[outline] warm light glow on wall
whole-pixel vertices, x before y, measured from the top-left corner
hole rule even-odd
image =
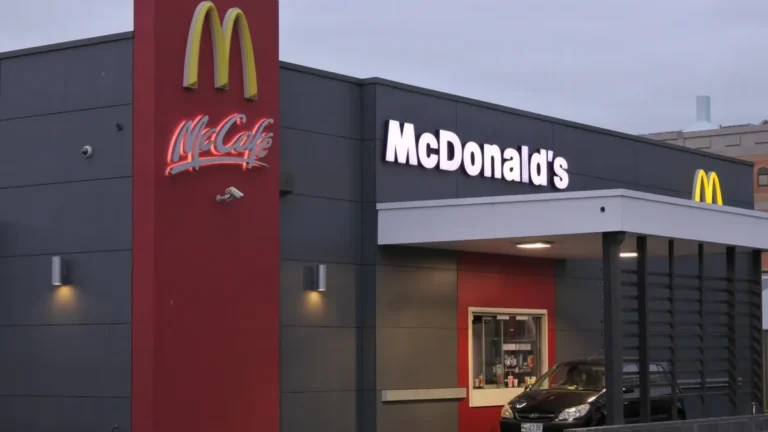
[[[55,288],[53,292],[53,304],[56,309],[71,309],[75,307],[77,303],[78,295],[77,291],[75,287],[71,285],[62,285]]]

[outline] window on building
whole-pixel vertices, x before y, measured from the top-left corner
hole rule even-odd
[[[547,350],[546,311],[540,310],[484,309],[471,308],[470,313],[471,326],[469,347],[470,383],[470,406],[501,406],[517,394],[522,392],[526,385],[531,384],[548,369]]]
[[[768,167],[762,167],[758,169],[757,176],[757,181],[758,187],[768,187]]]

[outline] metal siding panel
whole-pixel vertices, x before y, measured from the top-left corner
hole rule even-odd
[[[556,278],[555,299],[556,303],[555,328],[576,331],[602,331],[602,287],[597,279]]]
[[[292,195],[281,199],[281,254],[283,259],[292,260],[317,261],[325,263],[359,263],[361,259],[361,203]]]
[[[379,327],[377,331],[376,361],[377,369],[377,389],[457,388],[457,337],[456,329],[408,328],[387,328]]]
[[[553,125],[553,132],[554,150],[556,156],[564,157],[568,162],[568,169],[569,173],[585,175],[628,183],[635,183],[634,174],[634,148],[638,145],[647,145],[630,140],[586,130],[560,125]]]
[[[103,252],[62,255],[69,277],[67,283],[72,286],[56,287],[51,286],[51,257],[46,255],[40,256],[0,258],[0,326],[21,325],[126,323],[131,321],[131,251],[118,252]]]
[[[360,286],[362,279],[361,266],[344,264],[327,264],[327,291],[321,294],[308,292],[304,289],[308,282],[305,278],[304,268],[313,263],[293,261],[282,261],[281,268],[280,286],[281,292],[281,324],[287,326],[327,326],[350,327],[358,326],[361,319],[360,306],[361,301]]]
[[[378,266],[376,286],[377,326],[382,327],[419,327],[442,328],[456,328],[457,304],[457,272],[453,270],[426,269],[382,266]]]
[[[376,170],[376,202],[391,202],[457,198],[457,186],[458,178],[464,174],[460,171],[450,172],[443,172],[436,169],[428,170],[419,166],[403,165],[384,161],[385,147],[385,141],[378,139],[375,146]],[[434,130],[420,128],[417,122],[415,126],[417,136],[424,131],[434,132]]]
[[[0,202],[4,203],[0,211],[0,234],[4,240],[0,244],[0,256],[5,256],[96,251],[129,250],[132,244],[131,223],[131,178],[124,178],[18,188],[0,189]]]
[[[361,193],[360,200],[366,202],[376,202],[376,173],[377,161],[376,140],[366,140],[361,143]]]
[[[132,78],[133,40],[117,41],[4,59],[0,63],[0,119],[14,118],[128,104],[132,103]]]
[[[331,392],[287,393],[281,394],[281,432],[358,432],[357,425],[360,421],[358,411],[358,392],[349,391],[347,392]]]
[[[356,201],[360,201],[362,184],[360,163],[361,159],[362,145],[360,141],[329,135],[287,128],[281,128],[281,171],[294,174],[294,194]]]
[[[0,121],[0,136],[10,138],[3,147],[3,157],[0,161],[0,187],[7,187],[132,176],[131,138],[132,132],[131,106],[115,107],[12,120]],[[86,145],[91,146],[95,152],[91,158],[84,158],[79,150]],[[119,123],[123,127],[121,131],[115,126]]]
[[[131,324],[113,325],[39,326],[0,327],[0,351],[3,355],[0,359],[0,395],[91,397],[130,397],[131,390]]]
[[[357,370],[358,334],[360,330],[353,328],[327,327],[283,327],[281,335],[281,350],[280,361],[281,389],[282,393],[301,392],[350,391],[357,389]]]
[[[383,403],[379,401],[376,432],[434,431],[447,432],[458,432],[458,401],[430,401],[415,403]]]
[[[359,139],[361,135],[361,89],[360,85],[336,79],[288,69],[280,68],[280,123],[284,127],[354,139]]]
[[[384,162],[385,134],[388,120],[397,120],[414,124],[417,136],[425,132],[435,133],[439,129],[445,129],[453,132],[457,132],[457,109],[458,103],[444,98],[411,92],[378,84],[376,92],[376,197],[379,202],[403,201],[424,199],[457,198],[457,180],[460,172],[449,173]],[[471,139],[460,136],[461,140]]]
[[[9,396],[0,396],[0,430],[10,432],[109,432],[113,426],[119,426],[119,432],[129,432],[131,428],[131,403],[130,398],[87,398],[53,397]]]
[[[393,266],[400,266],[445,269],[457,269],[457,252],[453,251],[414,247],[392,246],[378,247],[378,264]]]

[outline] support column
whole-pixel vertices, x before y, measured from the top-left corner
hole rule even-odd
[[[736,297],[735,276],[736,258],[735,247],[730,246],[726,248],[726,273],[727,295],[728,345],[728,386],[729,408],[729,415],[734,416],[738,414],[738,393],[737,370],[736,337]]]
[[[620,261],[619,254],[621,245],[625,237],[625,232],[611,232],[602,234],[603,265],[603,280],[604,350],[606,365],[606,397],[607,425],[619,425],[624,423],[623,406],[622,359],[621,330],[622,326],[621,313],[621,297],[620,293],[621,277]]]
[[[647,241],[647,237],[643,236],[638,236],[636,240],[637,250],[637,275],[639,332],[638,330],[639,342],[639,376],[640,392],[639,409],[640,421],[643,423],[651,423],[649,363],[648,311],[648,292],[647,288],[648,270]]]
[[[755,405],[755,414],[761,414],[764,410],[764,383],[763,378],[764,370],[763,361],[762,330],[762,254],[760,250],[752,251],[749,279],[749,294],[750,350],[752,374],[752,400]]]
[[[672,420],[678,420],[678,406],[679,396],[677,388],[678,379],[677,372],[677,363],[676,334],[677,330],[676,325],[676,312],[677,306],[675,288],[675,249],[674,240],[670,239],[668,242],[668,259],[669,281],[669,288],[671,315],[671,364],[670,371],[673,385],[671,389],[672,393]]]

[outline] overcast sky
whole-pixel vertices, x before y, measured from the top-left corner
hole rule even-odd
[[[710,94],[714,124],[755,123],[768,117],[768,0],[293,0],[280,1],[281,60],[360,77],[376,76],[630,133],[641,133],[682,129],[695,121],[695,95]],[[0,15],[0,52],[62,41],[132,30],[133,0],[27,0],[15,3],[12,12]]]

